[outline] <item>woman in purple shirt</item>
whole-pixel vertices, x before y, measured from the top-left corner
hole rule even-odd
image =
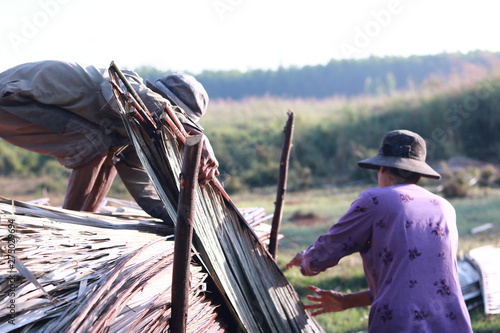
[[[378,170],[378,188],[365,190],[338,222],[322,235],[306,250],[297,254],[287,265],[287,269],[299,265],[303,275],[312,276],[338,264],[341,258],[356,252],[361,254],[369,290],[351,294],[344,294],[331,290],[321,290],[313,285],[308,288],[318,296],[307,296],[313,303],[305,307],[314,310],[313,315],[344,310],[348,308],[371,305],[369,320],[369,332],[472,332],[470,320],[458,280],[456,255],[458,243],[455,210],[449,202],[417,185],[421,177],[439,179],[440,175],[425,162],[426,154],[425,142],[418,134],[405,130],[386,132],[376,156],[357,163],[360,167]]]

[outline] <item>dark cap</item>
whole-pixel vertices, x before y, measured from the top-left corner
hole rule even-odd
[[[197,123],[199,120],[207,111],[209,99],[208,95],[203,85],[192,76],[184,73],[175,73],[164,76],[156,81],[153,85],[150,81],[146,82],[147,87],[167,98],[176,105],[183,109],[190,118]]]
[[[395,168],[406,171],[414,172],[420,174],[421,176],[440,180],[441,176],[425,162],[426,158],[426,144],[423,138],[416,133],[406,130],[394,130],[385,134],[379,148],[378,155],[358,162],[358,165],[363,168],[373,169],[377,169],[381,166]]]

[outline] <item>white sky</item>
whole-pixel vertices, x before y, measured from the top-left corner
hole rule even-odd
[[[500,30],[499,3],[489,0],[462,1],[436,0],[357,0],[351,1],[319,0],[101,0],[0,0],[0,71],[24,62],[51,59],[67,60],[104,67],[114,60],[120,67],[133,69],[141,65],[150,65],[164,70],[189,71],[195,74],[206,69],[216,70],[235,69],[242,70],[325,64],[331,59],[362,58],[370,56],[399,55],[403,56],[477,50],[500,51],[500,43],[497,34]]]

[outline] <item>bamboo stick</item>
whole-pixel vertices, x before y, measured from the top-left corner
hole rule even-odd
[[[272,227],[270,235],[269,247],[269,251],[274,260],[276,259],[278,244],[278,237],[282,218],[284,201],[286,190],[288,171],[288,165],[290,153],[292,145],[292,141],[294,125],[294,115],[292,111],[288,111],[288,118],[284,130],[284,139],[281,156],[280,163],[278,184],[277,193],[275,204],[275,210],[272,222]]]
[[[188,295],[190,280],[189,270],[190,266],[193,231],[193,225],[194,211],[196,204],[196,188],[198,181],[198,172],[200,164],[202,142],[202,136],[193,136],[187,138],[184,152],[183,165],[180,180],[181,185],[177,213],[177,223],[175,229],[175,235],[174,256],[172,280],[172,314],[170,322],[170,326],[171,332],[178,332],[182,333],[186,332],[186,324],[188,312]]]

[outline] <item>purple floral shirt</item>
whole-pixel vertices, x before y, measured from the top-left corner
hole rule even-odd
[[[343,216],[305,252],[302,267],[313,275],[336,265],[342,257],[358,252],[362,255],[365,274],[373,301],[370,311],[369,322],[369,332],[472,332],[468,313],[462,295],[457,273],[456,257],[458,242],[455,210],[449,202],[417,185],[397,185],[365,190]]]

